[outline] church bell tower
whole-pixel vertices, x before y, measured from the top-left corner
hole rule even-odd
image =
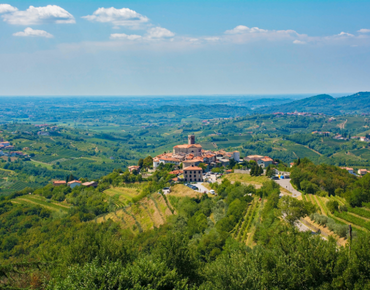
[[[190,145],[195,144],[195,136],[193,135],[188,135],[188,144]]]

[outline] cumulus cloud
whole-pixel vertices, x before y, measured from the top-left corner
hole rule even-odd
[[[175,34],[167,29],[160,27],[156,27],[149,29],[147,33],[147,37],[150,38],[166,38],[173,37]]]
[[[110,23],[116,26],[124,26],[133,28],[137,28],[144,23],[148,22],[149,20],[147,17],[140,14],[135,11],[128,8],[117,9],[113,7],[109,8],[100,8],[95,11],[92,15],[83,16],[82,18],[86,19],[93,22]]]
[[[6,13],[13,12],[17,11],[18,9],[8,4],[0,4],[0,14]]]
[[[240,25],[230,30],[228,30],[224,33],[227,34],[239,34],[252,33],[267,32],[268,30],[261,29],[257,27],[250,28],[246,26],[242,25]]]
[[[294,39],[293,44],[306,44],[306,42],[304,41],[299,40],[295,40]]]
[[[127,40],[137,40],[142,39],[142,36],[138,35],[133,35],[135,34],[129,35],[123,33],[121,34],[117,33],[115,34],[111,34],[110,38],[112,39]]]
[[[361,29],[356,32],[363,33],[370,33],[370,29]]]
[[[35,30],[29,27],[24,30],[25,31],[18,32],[13,34],[13,36],[24,37],[39,37],[52,38],[53,36],[53,35],[43,30]]]
[[[58,6],[54,5],[49,5],[42,7],[37,7],[31,6],[25,11],[14,10],[9,13],[2,15],[3,20],[9,24],[20,25],[34,25],[50,23],[75,23],[75,19],[69,12],[62,8]]]

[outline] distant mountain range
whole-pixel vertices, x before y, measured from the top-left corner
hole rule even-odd
[[[270,113],[281,112],[285,113],[298,111],[299,112],[303,112],[322,113],[330,115],[336,115],[350,113],[370,113],[370,92],[360,92],[353,95],[337,98],[324,94],[311,97],[295,101],[290,102],[285,104],[268,106],[256,109],[254,112],[263,114],[264,113]]]

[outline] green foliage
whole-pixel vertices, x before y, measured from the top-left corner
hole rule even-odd
[[[310,215],[310,219],[320,225],[325,226],[331,231],[332,231],[336,234],[341,237],[346,237],[348,232],[348,227],[349,226],[336,223],[332,218],[322,215],[321,215],[317,213],[314,213]]]
[[[339,203],[335,200],[330,200],[326,202],[326,206],[330,212],[330,213],[334,213],[334,212],[339,210]]]
[[[315,212],[316,212],[316,208],[315,207],[312,203],[296,199],[289,196],[283,196],[280,200],[278,204],[278,206],[284,218],[289,224],[294,225],[295,222],[301,218],[302,218]]]

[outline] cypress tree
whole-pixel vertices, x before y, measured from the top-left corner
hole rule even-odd
[[[250,175],[253,176],[255,175],[255,166],[253,163],[250,173]]]

